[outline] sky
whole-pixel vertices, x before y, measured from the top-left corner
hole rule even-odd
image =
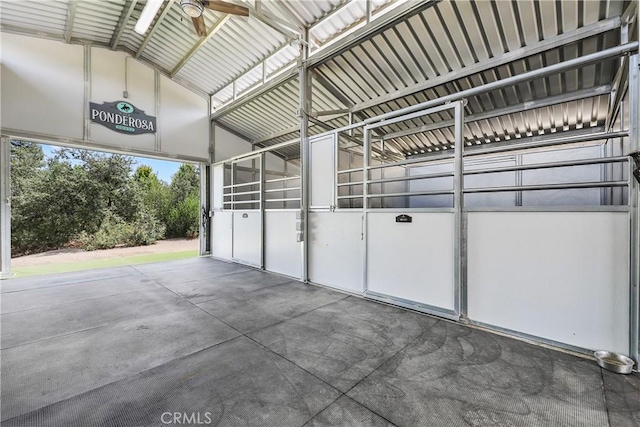
[[[167,161],[135,156],[130,156],[135,159],[137,163],[134,169],[141,165],[145,165],[150,166],[157,175],[159,179],[169,183],[171,182],[171,176],[177,171],[181,164],[180,162],[172,161]],[[46,158],[53,156],[53,152],[60,147],[41,144]]]

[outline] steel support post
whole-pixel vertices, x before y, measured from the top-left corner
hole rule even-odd
[[[455,107],[455,122],[454,169],[454,182],[453,184],[454,196],[454,276],[455,288],[454,293],[455,311],[462,321],[466,318],[467,309],[466,292],[466,235],[465,218],[463,218],[464,196],[464,161],[463,157],[464,143],[463,133],[464,127],[464,105],[463,101],[458,101]]]
[[[10,198],[11,194],[10,179],[10,141],[8,137],[2,137],[0,141],[0,278],[7,278],[11,276],[11,213]]]
[[[199,163],[200,175],[200,216],[199,251],[199,255],[202,256],[210,254],[207,247],[208,231],[210,228],[211,222],[209,218],[210,206],[209,199],[210,201],[210,188],[208,185],[210,172],[209,163]]]
[[[311,109],[310,78],[307,66],[307,60],[309,53],[309,46],[308,42],[309,34],[308,29],[306,29],[300,45],[299,92],[300,139],[300,154],[301,203],[302,265],[301,280],[308,283],[309,277],[308,269],[309,263],[309,229],[308,224],[310,196],[309,192],[310,186],[310,176],[309,172],[310,160],[310,146],[308,134],[309,120],[308,114]]]
[[[261,223],[261,232],[260,251],[261,255],[260,264],[261,269],[265,269],[266,250],[265,239],[265,187],[266,173],[265,175],[266,167],[266,156],[264,152],[259,154],[259,204]]]
[[[368,201],[369,197],[369,169],[371,161],[371,155],[372,151],[371,144],[371,131],[367,126],[363,130],[363,149],[362,184],[363,193],[362,210],[362,219],[361,238],[363,246],[363,279],[362,288],[364,292],[368,291],[368,214],[369,206]]]
[[[628,191],[630,214],[630,300],[629,311],[630,355],[636,362],[636,369],[640,361],[640,350],[639,346],[640,334],[640,294],[639,290],[640,282],[640,216],[638,204],[640,187],[640,183],[634,179],[633,174],[634,161],[629,159],[629,182]],[[629,146],[631,153],[640,149],[640,130],[639,126],[640,114],[640,103],[639,60],[640,54],[637,53],[629,57]]]
[[[90,103],[91,99],[91,46],[88,44],[83,44],[83,65],[84,79],[83,100],[84,104],[83,111],[84,116],[83,119],[83,140],[87,141],[91,139]]]

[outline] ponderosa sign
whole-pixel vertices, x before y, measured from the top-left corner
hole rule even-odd
[[[137,108],[130,103],[125,101],[116,101],[114,102],[105,102],[101,104],[90,102],[90,118],[92,122],[100,124],[114,131],[126,134],[135,134],[156,133],[156,117],[146,115],[144,111]]]

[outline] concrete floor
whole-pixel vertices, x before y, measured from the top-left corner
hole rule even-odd
[[[6,281],[1,282],[2,426],[152,426],[175,425],[276,426],[640,426],[640,375],[622,376],[602,371],[594,362],[456,324],[240,266],[205,258]]]

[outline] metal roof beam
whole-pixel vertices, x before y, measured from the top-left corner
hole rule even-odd
[[[482,120],[487,120],[506,115],[513,114],[529,110],[547,107],[555,105],[585,99],[611,93],[611,85],[603,85],[597,87],[580,90],[569,93],[526,102],[498,109],[488,111],[466,116],[464,122],[469,123]],[[446,120],[413,128],[386,134],[383,138],[386,140],[403,137],[418,133],[428,132],[434,130],[455,125],[455,120]]]
[[[65,25],[64,39],[66,43],[70,43],[76,13],[78,2],[78,0],[70,0],[67,11],[67,19]]]
[[[299,19],[291,13],[287,7],[280,1],[274,1],[268,2],[269,6],[274,7],[288,19],[295,24],[295,26],[298,30],[299,35],[303,32],[303,29],[300,25]],[[262,6],[262,0],[256,0],[256,5],[261,7],[257,7],[258,12],[262,12],[261,8]]]
[[[216,119],[235,110],[250,101],[284,84],[293,79],[297,78],[297,74],[284,73],[284,74],[271,80],[258,88],[251,93],[231,103],[224,105],[210,115],[212,119]]]
[[[614,17],[546,40],[518,49],[472,65],[402,89],[354,105],[353,111],[359,111],[369,108],[426,90],[456,80],[486,71],[514,61],[571,43],[575,42],[606,32],[619,28],[621,24],[620,17]]]
[[[170,72],[170,77],[174,77],[195,54],[198,50],[220,30],[229,19],[230,19],[231,15],[227,14],[217,21],[207,34],[200,39],[187,53]]]
[[[217,126],[234,135],[249,142],[251,141],[251,138],[246,135],[240,131],[231,126],[222,123],[218,121],[213,121],[213,126]]]
[[[315,70],[313,73],[313,78],[333,96],[337,99],[344,105],[350,109],[354,106],[354,103],[341,91],[331,82],[329,81],[322,75]]]
[[[251,141],[252,145],[260,144],[276,138],[277,138],[296,132],[300,132],[300,128],[299,124],[294,126],[290,127],[274,133],[255,139]]]
[[[337,109],[335,110],[313,111],[310,112],[310,115],[314,117],[329,116],[341,116],[350,113],[350,109]]]
[[[261,137],[252,141],[252,145],[258,145],[286,135],[292,134],[300,131],[300,125],[296,125],[274,133]],[[316,123],[310,123],[309,128],[316,126]],[[325,128],[327,127],[322,127]]]
[[[136,58],[139,58],[148,43],[160,26],[162,22],[170,10],[175,0],[168,0],[160,14],[153,25],[153,27],[148,31],[147,35],[143,41],[135,55]]]
[[[111,49],[115,49],[117,46],[136,5],[139,0],[127,0],[124,6],[117,25],[113,33],[110,43]]]
[[[297,38],[301,37],[303,30],[294,24],[291,24],[274,16],[270,13],[264,10],[264,8],[260,8],[260,11],[246,4],[243,4],[244,7],[248,7],[250,12],[249,16],[255,18],[276,31],[277,31],[288,37],[293,37]]]

